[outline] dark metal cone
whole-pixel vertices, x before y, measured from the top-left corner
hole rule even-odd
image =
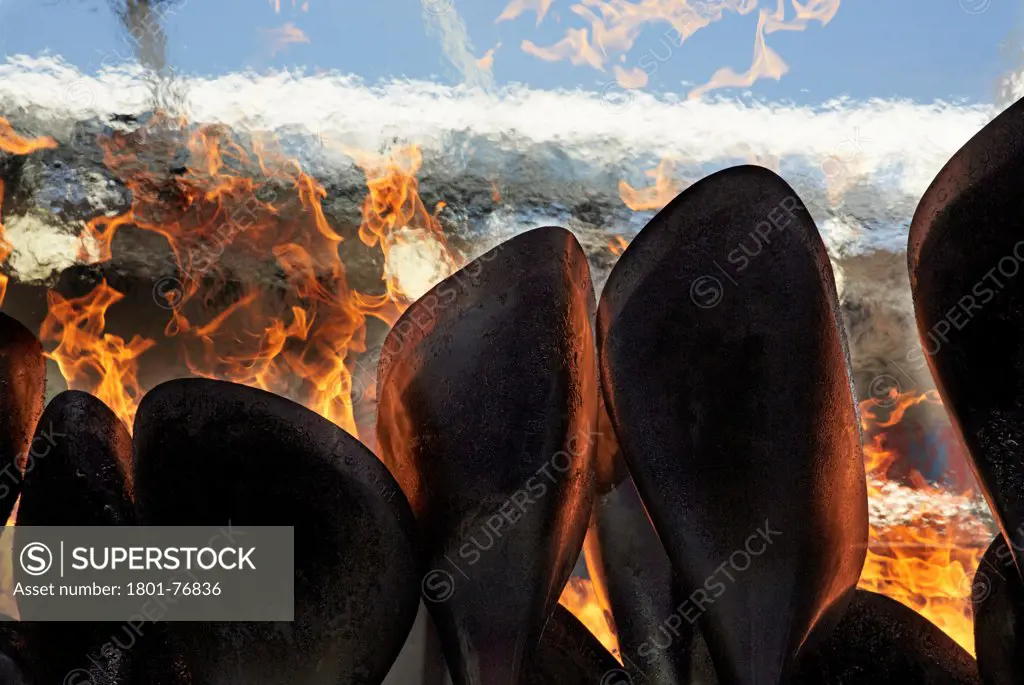
[[[0,313],[0,526],[8,520],[20,492],[21,473],[37,421],[43,409],[45,389],[45,362],[41,345],[30,331],[10,316]]]
[[[146,394],[136,415],[134,465],[137,511],[143,525],[295,526],[295,620],[290,623],[172,623],[195,681],[228,684],[314,683],[378,685],[384,678],[410,631],[418,606],[419,577],[416,572],[412,512],[387,469],[362,444],[329,421],[295,403],[263,391],[224,382],[192,379],[166,382]]]
[[[1024,256],[1024,196],[1020,184],[1024,174],[1024,101],[1018,101],[986,126],[950,159],[921,199],[911,225],[908,252],[911,285],[922,348],[913,352],[919,367],[928,361],[944,402],[969,451],[973,467],[1004,536],[1015,543],[1010,547],[1019,569],[1024,561],[1016,550],[1024,548],[1024,464],[1021,460],[1021,446],[1024,442],[1024,274],[1019,274]]]
[[[975,661],[968,653],[936,626],[906,606],[885,596],[857,589],[849,607],[836,628],[814,649],[801,660],[800,670],[789,685],[976,685],[980,682]]]
[[[794,191],[772,171],[743,165],[714,174],[685,190],[636,236],[611,273],[598,309],[598,343],[604,394],[628,467],[688,597],[695,607],[721,682],[727,685],[775,685],[792,666],[815,625],[836,622],[859,577],[867,549],[867,508],[864,469],[844,334],[830,264],[816,226]]]
[[[592,520],[591,536],[587,541],[587,561],[590,574],[610,604],[625,669],[635,685],[677,685],[681,683],[707,685],[717,682],[707,654],[707,648],[694,623],[700,614],[681,591],[679,583],[674,580],[670,561],[646,513],[632,480],[628,477],[614,489],[598,498]]]
[[[47,406],[38,422],[27,463],[17,521],[17,526],[75,526],[135,525],[135,513],[131,498],[129,477],[132,441],[126,427],[102,401],[85,392],[69,390],[56,395]]]
[[[599,439],[596,453],[597,497],[592,515],[590,533],[584,543],[588,571],[603,603],[610,606],[625,670],[635,685],[675,685],[682,682],[691,685],[715,685],[717,680],[706,644],[693,622],[699,616],[681,589],[681,584],[673,576],[670,560],[652,525],[622,457],[603,399],[599,398]]]
[[[449,668],[457,685],[517,685],[521,669],[552,610],[578,556],[589,517],[592,494],[592,453],[596,437],[597,381],[591,322],[594,302],[587,261],[576,239],[562,228],[547,227],[521,234],[475,260],[414,303],[389,333],[381,355],[377,433],[382,451],[414,508],[424,548],[424,595],[440,634]]]
[[[23,526],[85,526],[130,525],[134,524],[134,512],[126,477],[131,459],[131,439],[125,427],[111,410],[98,399],[83,392],[67,391],[59,394],[48,404],[37,425],[26,465],[15,534]],[[118,622],[37,622],[29,620],[34,607],[52,603],[53,599],[22,596],[17,600],[23,622],[11,626],[23,636],[23,650],[15,658],[37,682],[61,683],[70,672],[85,678],[88,671],[104,672],[112,678],[127,678],[130,653],[103,652],[102,647],[116,636],[122,645],[135,645],[137,635]],[[37,584],[39,579],[22,573],[19,565],[14,564],[15,582]]]
[[[971,589],[974,617],[975,650],[982,682],[986,685],[1018,685],[1024,681],[1024,588],[1017,574],[1010,547],[1002,535],[997,535],[984,555],[974,576]]]
[[[621,665],[616,660],[573,614],[560,605],[557,605],[545,627],[535,657],[525,671],[524,685],[629,685],[631,681]]]

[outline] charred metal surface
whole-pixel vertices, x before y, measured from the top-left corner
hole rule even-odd
[[[0,312],[0,523],[7,522],[21,489],[21,470],[25,464],[33,432],[43,408],[45,388],[45,364],[41,344],[31,332],[16,320]]]
[[[415,568],[412,511],[387,469],[358,441],[327,420],[297,404],[270,393],[225,382],[191,379],[166,382],[145,396],[136,415],[134,464],[137,511],[143,525],[293,525],[295,529],[295,620],[291,623],[172,623],[171,628],[180,639],[195,682],[281,684],[314,683],[379,685],[399,652],[416,616],[420,580]]]
[[[964,439],[987,499],[1011,548],[1019,570],[1024,561],[1016,550],[1024,549],[1024,469],[1020,458],[1024,435],[1024,275],[1017,274],[1024,259],[1024,197],[1019,184],[1024,172],[1024,101],[1018,101],[986,126],[960,149],[939,173],[920,201],[911,225],[908,248],[908,260],[923,361],[927,359],[946,407]]]
[[[102,401],[85,392],[69,390],[59,394],[50,401],[38,422],[24,479],[22,497],[17,517],[17,526],[104,525],[133,525],[135,521],[129,476],[132,442],[126,427]]]
[[[589,518],[592,495],[592,454],[597,431],[597,380],[591,321],[595,301],[586,259],[576,239],[562,228],[548,227],[529,231],[488,252],[432,289],[409,308],[384,341],[379,372],[378,439],[383,454],[414,508],[423,546],[424,594],[441,636],[449,668],[457,685],[516,683],[577,558]]]
[[[867,538],[867,502],[863,463],[845,340],[830,265],[817,228],[794,190],[775,174],[760,167],[739,166],[714,174],[690,187],[652,219],[625,251],[605,286],[598,313],[599,356],[605,400],[630,471],[687,596],[691,598],[721,682],[731,685],[778,683],[791,668],[813,628],[835,624],[849,600],[864,561]]]
[[[857,589],[847,610],[838,625],[817,648],[809,651],[802,660],[799,672],[789,685],[976,685],[980,683],[975,662],[968,653],[936,626],[903,604],[882,595]]]
[[[692,620],[696,617],[672,572],[671,562],[651,523],[623,459],[603,399],[599,397],[599,437],[595,460],[597,479],[597,496],[592,514],[590,533],[584,542],[588,570],[598,594],[610,605],[625,671],[635,684],[667,685],[714,685],[717,680],[706,644]]]
[[[545,627],[534,659],[526,671],[525,685],[625,685],[630,681],[618,662],[575,616],[561,605],[556,605]]]
[[[26,465],[16,526],[68,526],[134,525],[135,519],[127,475],[131,455],[131,438],[126,428],[106,405],[86,392],[67,391],[58,395],[48,404],[37,425]],[[125,646],[129,640],[121,632],[122,624],[114,622],[22,622],[12,627],[22,635],[21,650],[14,657],[32,682],[61,683],[69,673],[80,673],[92,668],[110,674],[112,682],[128,682],[130,659],[141,669],[137,652],[103,652],[102,647],[116,635]],[[24,596],[17,601],[21,610],[53,599]],[[22,573],[19,565],[14,564],[14,580],[31,584],[35,579]],[[160,674],[154,674],[150,682],[162,682]],[[133,647],[136,636],[129,634]]]
[[[705,644],[692,620],[698,615],[673,577],[670,561],[650,522],[631,478],[627,477],[613,489],[597,498],[592,519],[591,535],[586,541],[588,569],[595,583],[600,585],[610,604],[625,670],[636,685],[676,685],[680,683],[698,683],[708,685],[716,682]]]
[[[1011,553],[1011,549],[1002,535],[997,535],[985,553],[974,576],[972,587],[974,630],[978,668],[984,685],[1017,685],[1024,681],[1024,633],[1021,623],[1024,618],[1024,589],[1018,577]]]

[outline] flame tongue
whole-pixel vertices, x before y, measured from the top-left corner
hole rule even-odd
[[[678,167],[687,160],[665,158],[661,160],[655,169],[647,171],[646,175],[654,180],[654,186],[642,188],[635,188],[624,180],[619,182],[619,192],[621,200],[633,211],[660,210],[672,200],[690,184],[689,180],[678,177]]]
[[[48,314],[41,325],[40,336],[41,341],[57,341],[57,347],[46,355],[55,361],[70,387],[87,390],[103,401],[127,426],[131,427],[135,409],[143,393],[137,379],[138,357],[154,345],[154,341],[135,336],[127,343],[121,337],[104,332],[106,311],[109,307],[122,299],[123,295],[107,285],[105,280],[89,294],[79,298],[66,299],[53,290],[48,293]]]
[[[46,136],[32,139],[24,138],[16,133],[10,123],[0,116],[0,151],[18,155],[27,155],[40,150],[57,148],[57,142],[52,138]]]
[[[598,594],[592,581],[575,576],[570,578],[559,599],[559,603],[574,614],[621,664],[622,659],[616,634],[611,624],[610,613],[599,599]]]
[[[363,203],[362,222],[359,228],[359,238],[369,247],[380,245],[385,259],[385,275],[388,295],[394,300],[415,299],[436,283],[453,273],[463,262],[450,251],[437,215],[445,204],[440,202],[432,213],[428,212],[419,195],[416,175],[422,164],[422,156],[418,147],[410,146],[399,149],[389,156],[370,155],[358,150],[346,150],[366,175],[368,193]],[[411,283],[404,283],[401,274],[409,272],[398,268],[394,256],[415,260],[415,256],[420,256],[419,277],[411,279]],[[429,272],[426,276],[421,275],[424,268]]]

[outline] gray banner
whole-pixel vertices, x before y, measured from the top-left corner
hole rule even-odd
[[[8,527],[0,530],[0,568],[13,568],[13,599],[18,607],[16,619],[26,621],[125,621],[143,618],[148,621],[291,621],[294,617],[294,529],[290,527],[225,527]]]

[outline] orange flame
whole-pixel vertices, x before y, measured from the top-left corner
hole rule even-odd
[[[628,242],[621,236],[614,236],[608,240],[608,246],[610,251],[616,256],[621,255],[628,246]]]
[[[574,614],[603,645],[621,662],[621,656],[617,638],[599,599],[594,585],[590,580],[573,576],[565,586],[559,599],[560,604]]]
[[[665,158],[659,162],[656,168],[645,172],[647,176],[654,179],[654,185],[643,188],[635,188],[622,179],[619,183],[619,195],[624,204],[634,211],[660,210],[672,200],[690,184],[690,180],[678,178],[677,168],[684,161],[679,159]]]
[[[372,373],[364,385],[352,383],[353,356],[364,351],[367,316],[392,325],[414,297],[407,289],[429,287],[462,264],[449,249],[436,216],[443,203],[429,213],[421,201],[415,176],[423,160],[415,145],[385,156],[349,150],[366,174],[368,189],[358,234],[363,244],[383,250],[385,293],[359,293],[348,286],[342,255],[344,236],[326,220],[322,206],[327,191],[294,160],[283,158],[257,138],[249,147],[240,143],[223,127],[205,126],[191,131],[186,122],[159,116],[137,132],[113,134],[103,142],[106,163],[134,193],[132,209],[119,217],[99,217],[87,225],[82,243],[109,260],[113,238],[121,227],[132,226],[165,236],[177,262],[178,278],[165,294],[171,315],[164,334],[177,339],[190,372],[196,376],[224,379],[294,398],[358,437],[353,403],[372,394]],[[232,284],[224,266],[230,256],[252,262],[268,261],[284,276],[279,288],[248,277]],[[181,146],[189,151],[189,165],[161,178],[152,168],[173,168],[171,160]],[[423,262],[432,262],[432,269],[423,272]]]
[[[18,135],[7,120],[0,116],[0,151],[18,155],[27,155],[43,149],[53,149],[57,147],[56,141],[49,137],[40,137],[32,139],[27,139]]]
[[[365,173],[368,193],[363,203],[362,223],[359,228],[359,238],[368,247],[380,246],[385,260],[384,276],[388,295],[396,302],[407,302],[408,294],[414,299],[463,265],[464,259],[452,253],[436,215],[446,206],[441,201],[430,213],[420,199],[416,175],[422,164],[422,155],[418,146],[409,146],[396,150],[387,157],[350,149],[348,153]],[[398,258],[425,251],[433,260],[420,260],[427,273],[420,273],[416,282],[398,269]]]
[[[977,537],[966,530],[970,521],[954,526],[936,519],[940,518],[929,504],[913,514],[912,522],[883,528],[871,527],[868,554],[858,587],[887,595],[913,609],[935,624],[969,652],[974,653],[974,641],[971,602],[971,581],[983,555],[987,541],[979,545]],[[879,429],[888,429],[900,423],[910,408],[923,403],[942,405],[936,390],[919,394],[894,395],[889,399],[895,402],[888,417],[881,420],[878,402],[869,400],[860,405],[865,436]],[[870,498],[885,498],[885,489],[893,488],[888,474],[896,459],[896,453],[885,446],[886,433],[882,431],[874,434],[864,451]],[[919,473],[911,472],[910,478],[918,492],[927,495],[921,501],[930,502],[932,498],[952,499],[966,505],[970,499],[970,492],[957,495],[925,482]]]
[[[157,117],[149,128],[103,140],[106,163],[133,192],[133,206],[123,216],[97,218],[86,227],[82,242],[97,246],[107,260],[117,230],[130,226],[164,235],[175,256],[180,277],[168,295],[171,316],[165,334],[180,341],[193,375],[225,379],[293,396],[350,432],[358,434],[352,410],[352,381],[346,363],[349,353],[364,350],[365,316],[375,316],[391,326],[411,300],[391,262],[399,251],[427,235],[441,251],[429,255],[441,264],[438,280],[460,267],[464,259],[449,250],[437,215],[444,203],[429,212],[419,196],[416,174],[423,162],[420,150],[412,145],[385,156],[349,150],[366,175],[368,190],[357,235],[367,247],[379,246],[384,256],[384,295],[368,295],[348,289],[339,249],[344,239],[327,222],[320,203],[327,192],[293,161],[277,159],[260,147],[251,154],[216,127],[204,127],[188,134],[184,123]],[[105,332],[107,310],[124,297],[104,282],[83,298],[66,299],[54,291],[49,293],[49,313],[41,328],[40,338],[59,343],[48,356],[56,361],[69,386],[95,393],[130,427],[143,390],[138,380],[138,358],[157,342],[136,336],[129,342]],[[224,295],[221,255],[233,248],[272,255],[288,280],[287,294],[277,306],[270,306],[255,285],[247,285],[241,295],[216,312],[204,304]],[[590,607],[591,586],[587,581],[573,580],[559,601],[573,612],[617,655],[617,642],[602,610]],[[190,166],[167,178],[158,178],[136,152],[143,146],[151,159],[176,150],[175,137],[191,152]],[[272,179],[257,183],[243,171],[258,169]]]
[[[89,392],[99,398],[130,428],[143,391],[137,380],[138,357],[154,345],[154,341],[135,335],[127,344],[121,337],[104,332],[106,311],[109,307],[122,299],[123,295],[109,286],[105,281],[84,297],[67,299],[54,291],[48,292],[48,314],[40,327],[40,339],[44,341],[57,341],[57,347],[46,355],[56,362],[69,387]]]

